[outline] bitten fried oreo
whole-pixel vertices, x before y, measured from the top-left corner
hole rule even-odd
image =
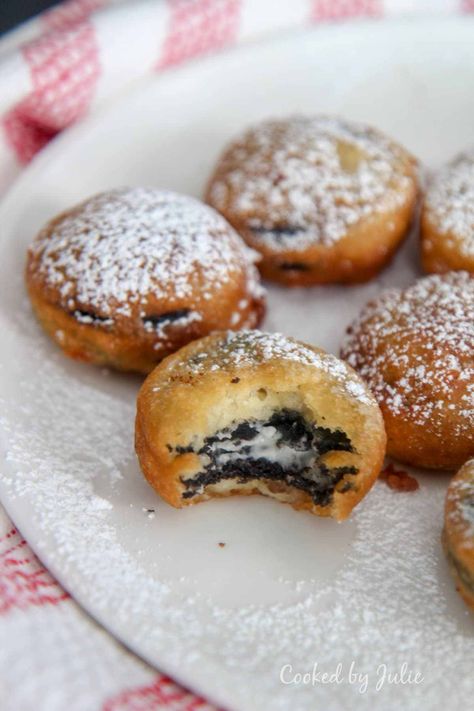
[[[162,362],[147,378],[138,395],[135,437],[137,453],[145,478],[167,502],[179,508],[212,498],[240,494],[263,494],[319,515],[344,519],[372,486],[381,468],[385,450],[385,435],[381,413],[373,397],[358,376],[345,363],[319,349],[280,335],[247,330],[239,332],[219,332],[188,345]]]
[[[387,453],[396,458],[416,466],[437,469],[456,469],[474,454],[474,277],[465,272],[451,272],[424,278],[407,288],[390,290],[368,304],[357,321],[351,326],[341,354],[362,376],[376,397],[383,413],[387,435]]]
[[[467,604],[474,609],[474,458],[466,463],[454,477],[449,485],[446,498],[443,536],[442,537],[443,545],[459,592]]]
[[[437,173],[427,191],[421,215],[421,250],[423,267],[426,272],[443,273],[450,270],[465,270],[474,274],[474,150],[459,156]]]
[[[254,262],[257,255],[249,249],[225,219],[209,207],[192,198],[152,188],[125,188],[99,194],[53,219],[37,236],[28,252],[26,278],[29,294],[35,313],[46,331],[65,353],[74,358],[123,370],[148,372],[164,357],[194,339],[221,328],[239,329],[259,325],[264,313],[264,294]]]
[[[288,285],[364,282],[371,278],[387,264],[407,232],[414,212],[418,191],[416,161],[406,150],[377,131],[365,125],[323,116],[264,121],[238,136],[224,151],[207,188],[206,201],[220,211],[250,245],[261,253],[260,270],[264,277]]]

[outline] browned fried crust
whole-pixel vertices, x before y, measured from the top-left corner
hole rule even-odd
[[[259,267],[264,278],[289,286],[304,286],[335,283],[348,284],[368,281],[390,262],[398,247],[410,228],[417,202],[418,192],[417,163],[409,153],[395,143],[391,143],[393,154],[392,160],[397,176],[390,188],[391,192],[398,194],[398,205],[387,196],[374,200],[374,210],[348,227],[345,235],[332,244],[312,243],[304,249],[274,249],[271,244],[261,239],[252,226],[253,222],[271,224],[273,219],[272,206],[266,193],[251,207],[236,207],[239,189],[232,181],[233,172],[239,171],[252,177],[251,170],[242,157],[242,149],[253,156],[252,147],[259,130],[263,130],[279,122],[264,122],[228,146],[220,158],[205,192],[206,201],[220,211],[252,248],[260,252],[262,257]],[[341,141],[338,150],[341,156],[341,165],[353,172],[355,161],[365,159],[355,146]],[[272,170],[271,145],[257,148],[268,171]],[[367,129],[367,135],[376,141],[383,137],[373,129]],[[222,186],[226,187],[226,198],[217,200],[215,195],[220,193]],[[276,141],[273,150],[278,153],[283,147]],[[296,151],[289,151],[292,159]],[[303,153],[297,158],[304,159]]]
[[[34,312],[44,329],[56,344],[70,357],[95,364],[109,366],[119,370],[147,373],[166,356],[192,340],[204,336],[216,329],[254,327],[260,325],[265,312],[265,298],[255,279],[258,274],[254,266],[241,257],[246,249],[234,232],[216,237],[230,240],[233,262],[222,266],[227,272],[227,279],[212,290],[205,270],[198,263],[188,278],[193,287],[191,293],[178,293],[171,278],[157,294],[152,285],[144,298],[138,299],[136,294],[129,293],[126,304],[128,313],[124,313],[123,303],[116,303],[112,298],[107,301],[107,314],[103,312],[93,300],[75,299],[70,307],[61,289],[63,285],[51,281],[41,263],[44,258],[44,247],[55,235],[66,219],[71,218],[87,225],[88,215],[84,212],[89,200],[52,219],[38,236],[28,253],[25,274],[26,284]],[[186,311],[198,313],[199,319],[168,324],[165,333],[146,327],[146,319],[159,317],[168,314],[179,314]],[[75,279],[68,276],[68,284],[73,295],[78,291],[80,275]],[[77,318],[77,313],[91,315],[90,320]],[[128,234],[124,232],[123,239],[127,240]],[[142,269],[146,277],[146,265]],[[94,196],[91,200],[102,197]]]
[[[419,467],[454,470],[474,454],[474,441],[472,391],[474,384],[474,280],[466,273],[452,272],[447,275],[428,277],[405,290],[394,290],[383,294],[365,307],[360,317],[351,327],[340,354],[362,375],[372,390],[382,410],[387,434],[387,453],[400,461]]]
[[[385,452],[385,434],[379,409],[368,391],[349,367],[342,380],[325,372],[325,368],[291,362],[277,357],[240,365],[219,361],[219,355],[226,333],[217,333],[186,346],[165,360],[148,376],[138,395],[135,436],[135,444],[141,468],[148,481],[166,501],[176,507],[191,505],[215,496],[263,493],[291,504],[295,509],[306,509],[318,515],[344,519],[365,495],[379,474]],[[290,400],[299,402],[298,407],[313,415],[317,423],[347,432],[354,446],[354,453],[335,451],[325,455],[326,463],[332,467],[355,465],[359,473],[344,478],[338,484],[330,506],[316,505],[307,493],[279,481],[268,481],[243,484],[235,480],[229,488],[206,487],[201,495],[183,499],[184,486],[182,479],[192,476],[201,466],[197,454],[178,450],[197,438],[201,440],[233,422],[243,421],[250,417],[259,417],[265,406],[279,408]],[[197,374],[188,366],[201,353],[207,354],[206,369]],[[314,347],[305,346],[320,357],[323,364],[335,358]],[[351,395],[344,386],[353,382],[363,395],[362,399]]]
[[[474,460],[469,460],[452,479],[447,491],[445,507],[444,526],[442,541],[458,591],[469,606],[474,610]]]

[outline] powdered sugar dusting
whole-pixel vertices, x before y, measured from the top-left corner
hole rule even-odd
[[[144,327],[146,331],[154,333],[158,338],[166,340],[167,336],[167,329],[170,324],[170,320],[163,319],[160,323],[156,324],[150,321],[144,321]],[[202,317],[200,313],[193,311],[187,312],[177,318],[172,319],[173,326],[188,326],[194,323],[202,321]],[[157,348],[161,347],[159,342],[156,345]]]
[[[166,298],[170,304],[186,299],[211,299],[241,270],[247,273],[249,291],[261,293],[254,263],[256,255],[244,245],[241,239],[220,215],[194,198],[152,188],[122,188],[94,196],[41,232],[33,244],[31,251],[39,277],[49,286],[58,290],[61,306],[71,312],[92,307],[102,318],[112,318],[116,313],[130,317],[134,306],[146,308],[149,298]],[[198,277],[205,273],[205,282]]]
[[[459,250],[465,257],[474,257],[474,149],[459,156],[437,173],[426,194],[425,203],[425,209],[430,220],[440,232],[453,236],[459,243]]]
[[[218,165],[216,178],[210,185],[209,201],[232,221],[244,221],[256,240],[276,250],[302,250],[315,243],[331,245],[345,236],[349,227],[374,214],[395,208],[406,203],[408,193],[412,191],[414,180],[412,167],[408,168],[410,159],[401,149],[382,135],[366,126],[327,117],[295,117],[287,121],[267,121],[249,129],[228,148]]]
[[[70,363],[50,349],[24,304],[17,230],[29,212],[33,225],[41,213],[37,203],[59,204],[70,190],[68,176],[79,159],[82,186],[98,179],[111,182],[136,171],[139,152],[158,145],[156,111],[173,130],[178,160],[191,168],[198,187],[200,163],[187,147],[202,140],[201,157],[211,153],[225,120],[241,122],[257,90],[270,110],[277,110],[287,83],[296,79],[287,99],[308,108],[340,64],[312,32],[305,42],[298,32],[292,44],[283,37],[281,63],[288,57],[287,73],[268,82],[276,51],[268,51],[269,71],[257,69],[256,83],[244,81],[223,113],[213,111],[216,92],[198,87],[205,109],[190,128],[189,141],[180,143],[183,122],[171,103],[160,102],[159,81],[143,86],[145,102],[126,102],[97,128],[89,124],[86,143],[59,144],[48,161],[32,167],[3,214],[0,268],[2,355],[0,359],[2,439],[16,457],[2,468],[1,493],[48,567],[52,566],[89,612],[155,665],[228,708],[297,711],[356,709],[360,711],[437,711],[441,708],[470,709],[474,695],[472,664],[474,653],[473,621],[455,590],[439,545],[447,480],[442,476],[420,476],[420,490],[404,497],[377,483],[349,520],[341,524],[293,510],[263,497],[233,498],[176,511],[162,503],[146,486],[132,457],[134,400],[138,384],[113,374],[100,380],[100,371]],[[411,42],[416,33],[405,23],[385,48],[384,37],[355,62],[352,41],[335,44],[343,63],[358,65],[337,84],[337,102],[370,110],[369,101],[400,82],[400,68],[409,67],[406,78],[413,91],[390,94],[390,101],[373,109],[388,124],[400,108],[400,132],[408,137],[448,102],[458,141],[464,140],[470,124],[459,116],[466,105],[472,42],[455,41],[457,29],[438,27],[432,41]],[[347,318],[380,287],[373,281],[366,287],[299,292],[271,288],[271,328],[290,332],[304,340],[335,348]],[[282,664],[291,664],[295,673],[317,669],[331,674],[341,661],[344,675],[343,684],[285,685],[279,680]],[[394,672],[404,663],[424,676],[423,684],[385,684],[379,692],[373,690],[379,663]],[[102,146],[106,128],[123,126],[124,156],[104,166]],[[413,277],[411,251],[404,264],[396,263],[382,277],[384,283],[406,283]],[[109,501],[113,507],[82,516],[82,502],[87,494]],[[367,693],[347,681],[352,660],[356,671],[370,675]],[[382,68],[373,61],[379,43],[389,63]],[[229,69],[233,78],[245,74],[233,55]],[[171,557],[180,569],[174,579],[165,568]],[[455,66],[454,92],[435,92],[438,86],[448,87]],[[158,180],[165,181],[167,167],[155,160]],[[115,685],[119,668],[114,657],[109,665]],[[427,153],[437,132],[422,137]],[[109,473],[119,469],[122,476],[114,485]],[[157,509],[151,522],[141,507]],[[440,134],[438,154],[450,140]],[[453,51],[439,53],[440,39]],[[127,127],[143,125],[133,138]],[[144,106],[153,120],[142,122]],[[82,708],[74,687],[75,708]],[[15,498],[17,481],[23,493]],[[77,455],[82,463],[71,469]],[[187,87],[197,85],[189,75]],[[75,663],[78,679],[83,667]]]
[[[418,425],[427,425],[442,436],[442,425],[448,412],[455,423],[458,436],[472,435],[474,424],[474,278],[465,272],[452,272],[442,276],[434,275],[420,280],[405,290],[396,289],[385,292],[377,299],[367,305],[351,328],[342,350],[342,355],[365,379],[377,398],[395,415],[408,417]],[[385,379],[390,373],[390,383]]]
[[[244,330],[236,332],[226,331],[216,344],[215,340],[210,347],[207,342],[203,341],[202,349],[196,351],[186,360],[178,362],[172,366],[174,372],[175,368],[198,376],[206,372],[231,371],[240,368],[253,368],[265,363],[285,361],[289,364],[293,363],[313,366],[336,380],[339,386],[351,397],[364,404],[372,404],[372,400],[365,387],[354,372],[350,370],[344,362],[330,354],[317,352],[305,344],[278,333],[268,333],[256,330]]]
[[[341,708],[351,707],[356,699],[359,707],[368,709],[381,692],[374,691],[377,665],[387,663],[393,672],[404,662],[426,679],[421,686],[387,685],[384,691],[384,708],[398,708],[401,693],[405,710],[434,709],[440,694],[452,682],[447,663],[456,665],[459,681],[456,694],[467,699],[472,693],[472,638],[461,631],[447,612],[446,601],[439,585],[437,551],[444,491],[427,488],[404,501],[403,507],[395,505],[396,493],[378,485],[357,510],[350,543],[330,579],[306,576],[296,581],[285,577],[277,583],[289,601],[226,605],[201,592],[190,573],[167,582],[161,570],[147,569],[138,554],[132,556],[122,540],[122,528],[133,521],[133,535],[158,556],[167,543],[155,528],[170,514],[164,504],[137,485],[130,488],[136,474],[130,468],[134,401],[102,393],[73,375],[67,376],[44,353],[44,340],[36,336],[29,345],[39,347],[41,357],[37,377],[19,379],[23,400],[35,411],[41,405],[44,417],[20,425],[11,418],[17,399],[3,409],[3,424],[8,430],[11,473],[3,478],[12,498],[26,497],[32,502],[31,517],[41,521],[41,530],[60,569],[67,570],[69,583],[98,615],[112,617],[117,630],[133,628],[133,643],[156,664],[175,665],[185,674],[193,675],[217,694],[232,691],[237,708],[314,709],[315,693],[321,706],[330,706],[334,696],[334,685],[285,687],[280,680],[281,666],[291,664],[294,672],[309,672],[316,661],[320,671],[332,673],[341,662],[345,681],[336,689]],[[260,532],[281,525],[276,502],[264,502],[265,511],[253,519]],[[334,542],[336,523],[320,520],[315,523],[313,549]],[[365,695],[346,681],[352,660],[360,673],[369,673],[371,680]],[[193,539],[186,542],[196,556],[210,555],[204,544]],[[241,559],[229,582],[234,585],[246,570]],[[225,548],[228,556],[248,539],[242,535]],[[207,526],[212,525],[215,510],[199,508]],[[253,534],[253,555],[257,555],[264,543]],[[259,684],[241,685],[237,680],[257,676]],[[234,502],[225,502],[231,518],[239,514]],[[116,479],[115,469],[128,469],[123,479]],[[153,520],[142,514],[151,505],[155,512]],[[338,559],[342,552],[335,545],[331,555]],[[264,573],[255,579],[256,587],[266,580]],[[214,678],[212,685],[206,675],[206,668]],[[135,501],[136,517],[128,506]],[[291,518],[305,515],[289,511]],[[245,501],[246,509],[255,502]]]
[[[463,502],[462,507],[462,511],[464,519],[468,522],[471,528],[470,531],[470,535],[472,539],[471,545],[474,547],[474,497],[468,501]],[[471,487],[471,494],[474,496],[474,483]]]
[[[461,536],[461,541],[457,544],[468,549],[474,549],[474,458],[466,463],[450,483],[447,495],[447,501],[452,507],[448,515],[448,521],[456,532],[456,534]]]
[[[473,639],[466,628],[468,618],[459,624],[446,596],[458,601],[438,550],[445,486],[422,480],[421,490],[401,501],[386,485],[376,486],[358,507],[351,520],[342,524],[307,516],[264,498],[207,503],[188,512],[171,510],[144,484],[133,455],[133,424],[137,383],[73,364],[67,367],[37,327],[21,297],[21,278],[17,287],[19,308],[13,313],[0,310],[0,324],[5,344],[19,356],[6,362],[8,372],[2,374],[2,435],[8,443],[9,461],[0,483],[4,499],[28,512],[24,520],[39,533],[34,539],[49,566],[55,565],[72,591],[94,614],[160,668],[180,670],[182,676],[239,707],[314,710],[315,697],[321,707],[331,708],[336,697],[341,708],[372,708],[382,697],[383,708],[403,708],[407,711],[436,708],[441,694],[452,694],[452,673],[456,669],[456,698],[469,702],[474,692],[472,673]],[[345,679],[342,685],[284,686],[279,679],[282,665],[291,664],[295,673],[311,671],[314,662],[330,674],[342,662]],[[225,535],[228,545],[218,555],[231,556],[225,586],[240,595],[242,579],[249,579],[250,596],[235,604],[205,588],[204,580],[220,581],[225,560],[212,560],[216,541]],[[385,685],[382,696],[374,689],[378,664],[386,663],[395,672],[404,661],[426,679],[421,686]],[[371,674],[371,682],[365,695],[346,679],[353,659],[358,670]],[[178,574],[174,577],[163,569],[179,545]],[[284,347],[277,334],[261,345],[272,353]],[[283,561],[282,578],[272,579],[271,560]],[[142,509],[154,509],[155,517],[150,520]],[[212,530],[212,547],[204,532]],[[296,356],[311,361],[313,353]],[[319,570],[314,561],[324,560]]]

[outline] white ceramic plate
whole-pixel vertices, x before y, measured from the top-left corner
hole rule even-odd
[[[219,500],[178,512],[161,502],[140,476],[133,450],[134,400],[140,381],[71,362],[50,344],[33,320],[24,291],[22,273],[26,246],[42,223],[59,210],[100,189],[123,184],[153,184],[198,195],[224,142],[254,119],[291,112],[333,112],[372,123],[401,141],[431,167],[473,142],[474,96],[474,23],[468,19],[393,24],[365,24],[300,33],[212,58],[143,82],[131,95],[62,137],[25,171],[1,207],[0,285],[1,437],[5,458],[0,496],[17,525],[59,580],[92,615],[138,654],[185,684],[230,709],[434,709],[471,707],[474,690],[474,622],[455,592],[439,544],[446,476],[420,475],[421,490],[411,494],[395,493],[379,482],[349,521],[339,525],[261,498]],[[301,290],[270,289],[267,328],[280,330],[336,352],[346,326],[367,299],[387,285],[410,283],[418,272],[415,243],[413,237],[380,279],[363,287]],[[330,682],[284,683],[296,674],[311,671],[316,663],[318,671],[338,675]],[[384,667],[393,674],[405,663],[412,683],[380,682]],[[417,671],[424,679],[417,685],[412,678]]]

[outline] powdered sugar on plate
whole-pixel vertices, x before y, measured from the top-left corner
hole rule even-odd
[[[1,212],[3,237],[0,241],[0,375],[2,448],[11,453],[0,478],[0,495],[21,531],[69,591],[103,625],[151,663],[222,706],[237,711],[312,711],[316,709],[372,711],[437,711],[441,708],[469,708],[474,697],[472,619],[455,590],[440,544],[447,477],[416,474],[421,489],[404,495],[377,484],[346,523],[337,524],[260,497],[249,497],[207,502],[178,512],[160,501],[140,475],[132,450],[134,402],[140,381],[72,363],[55,350],[36,326],[25,298],[22,277],[25,244],[47,217],[94,190],[138,177],[143,183],[167,184],[199,195],[218,146],[236,127],[282,109],[282,95],[290,110],[340,110],[377,117],[377,122],[398,130],[400,139],[422,149],[429,160],[440,160],[454,148],[443,141],[446,134],[465,144],[471,131],[472,95],[467,92],[474,64],[474,46],[468,17],[453,26],[445,18],[437,24],[415,23],[364,25],[285,36],[277,46],[251,47],[197,63],[142,84],[138,101],[129,96],[100,118],[96,116],[58,140],[27,168]],[[268,330],[282,331],[336,352],[346,323],[384,286],[411,283],[418,263],[407,242],[393,264],[375,282],[345,290],[334,288],[303,290],[270,289]],[[342,683],[282,683],[280,676],[283,665],[291,665],[293,674],[311,672],[316,662],[319,671],[333,673],[341,662]],[[375,692],[379,664],[394,672],[404,663],[424,676],[421,684],[386,683]],[[348,679],[352,663],[354,673],[369,675],[367,690]],[[442,136],[434,115],[452,128]],[[108,140],[112,134],[121,141],[120,152]],[[142,508],[155,510],[154,520]],[[292,677],[286,667],[283,681]]]
[[[406,203],[414,183],[413,168],[408,168],[410,159],[405,152],[381,134],[366,126],[325,116],[312,118],[295,117],[287,121],[266,121],[248,130],[234,141],[224,153],[218,166],[216,177],[211,183],[208,196],[210,203],[227,215],[232,222],[244,222],[256,240],[276,250],[302,250],[313,244],[331,245],[344,237],[351,226],[373,214],[390,210]]]
[[[460,253],[468,257],[474,257],[474,149],[459,156],[436,174],[426,193],[425,206],[428,218],[441,233],[454,237],[459,244]]]
[[[2,402],[2,429],[8,440],[8,469],[0,486],[13,508],[28,501],[31,525],[42,528],[40,547],[47,544],[49,560],[67,581],[69,589],[98,616],[110,617],[109,626],[119,634],[133,625],[133,645],[150,661],[175,674],[183,670],[217,698],[226,699],[237,708],[265,708],[286,709],[313,709],[315,697],[321,706],[332,706],[334,685],[282,684],[297,673],[311,673],[316,662],[321,672],[333,673],[342,664],[337,708],[347,708],[357,700],[359,709],[370,709],[379,696],[376,687],[379,665],[386,664],[395,672],[404,663],[422,674],[424,682],[403,692],[404,709],[435,708],[438,698],[449,689],[452,668],[456,668],[458,696],[469,699],[473,691],[471,668],[474,641],[447,611],[445,592],[440,585],[439,539],[444,495],[443,487],[427,487],[422,477],[421,490],[404,498],[380,484],[355,511],[349,546],[341,550],[335,522],[310,517],[314,535],[309,549],[297,523],[307,516],[272,501],[235,500],[202,505],[188,515],[170,509],[147,488],[137,470],[132,449],[135,387],[119,388],[120,377],[86,379],[89,369],[74,365],[67,373],[60,353],[51,356],[51,347],[27,313],[8,324],[8,338],[25,343],[25,353],[37,353],[36,371],[26,371],[21,358],[10,364],[9,371],[16,385]],[[210,554],[206,537],[187,537],[176,577],[163,572],[171,539],[162,536],[167,525],[189,527],[189,517],[231,542],[218,554],[233,556],[227,585],[238,587],[250,561],[263,546],[262,534],[273,540],[264,556],[289,558],[277,580],[269,580],[265,564],[253,580],[255,588],[272,590],[267,601],[226,604],[224,597],[206,592],[187,567],[187,555],[203,560]],[[330,558],[338,562],[330,578],[315,570],[312,558],[327,554],[327,541],[332,541]],[[400,685],[384,685],[384,708],[395,708],[400,698]],[[251,532],[240,530],[241,504],[255,513]],[[305,556],[307,573],[295,578],[290,560]],[[212,578],[227,561],[210,559],[208,574]],[[281,337],[273,334],[265,347],[282,348]],[[248,687],[238,680],[257,676],[259,683]],[[18,402],[24,403],[26,418],[18,418]],[[368,674],[368,690],[360,694],[364,674]],[[284,549],[290,532],[296,548]],[[349,682],[350,665],[360,680]]]

